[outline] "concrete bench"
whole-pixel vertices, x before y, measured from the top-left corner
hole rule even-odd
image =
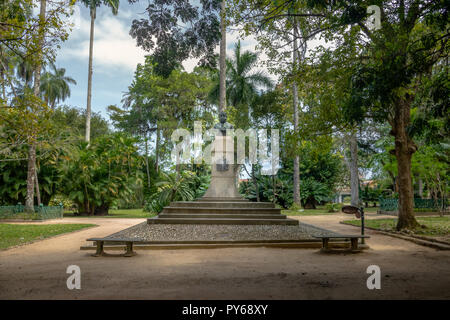
[[[322,239],[322,247],[321,251],[324,252],[330,252],[331,250],[329,247],[329,240],[332,239],[349,239],[351,242],[351,246],[350,251],[353,252],[359,252],[360,250],[358,247],[358,239],[362,238],[367,239],[365,238],[370,238],[370,236],[360,235],[325,235],[321,236],[315,236],[313,237]]]
[[[125,243],[126,247],[126,251],[124,255],[122,256],[127,257],[131,257],[137,254],[134,250],[133,252],[133,244],[141,241],[134,239],[126,239],[128,238],[122,239],[100,238],[90,238],[86,240],[88,241],[92,241],[96,242],[96,253],[92,256],[97,257],[106,255],[105,251],[104,253],[104,243],[106,242],[119,243]]]

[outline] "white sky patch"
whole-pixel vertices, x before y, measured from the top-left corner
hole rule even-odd
[[[111,11],[106,8],[103,10],[98,10],[94,30],[94,46],[93,50],[94,62],[94,67],[115,67],[124,68],[133,73],[137,64],[144,62],[146,52],[137,46],[135,41],[129,34],[130,25],[124,19],[131,17],[131,12],[119,9],[119,14],[116,16],[112,15]],[[65,59],[80,59],[86,62],[89,56],[90,16],[85,14],[80,17],[80,26],[74,29],[69,38],[69,46],[64,46],[58,55]]]

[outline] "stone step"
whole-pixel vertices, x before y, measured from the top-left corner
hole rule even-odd
[[[250,200],[239,197],[205,197],[195,200],[197,202],[237,202],[250,202],[248,201]]]
[[[206,214],[200,213],[195,214],[175,213],[160,213],[158,218],[218,218],[249,219],[286,219],[286,216],[281,214]]]
[[[147,224],[213,224],[244,225],[297,225],[299,224],[298,220],[290,219],[255,219],[217,218],[163,218],[155,217],[147,219]]]
[[[239,202],[233,201],[220,201],[222,202],[214,201],[178,201],[170,203],[170,207],[207,207],[230,208],[275,208],[274,204],[270,202],[249,202],[237,201]]]
[[[162,213],[182,213],[197,214],[201,213],[210,214],[280,214],[281,210],[277,208],[229,208],[207,207],[174,207],[168,206],[170,207],[164,207]]]

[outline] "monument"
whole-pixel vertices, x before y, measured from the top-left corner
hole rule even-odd
[[[203,197],[194,201],[177,201],[164,208],[158,216],[147,220],[148,224],[232,224],[243,225],[247,224],[254,225],[299,225],[298,221],[287,217],[281,214],[281,209],[275,207],[274,203],[266,202],[251,202],[247,199],[242,198],[238,191],[239,169],[240,165],[235,163],[234,158],[234,137],[226,134],[228,129],[233,129],[233,126],[227,122],[227,117],[225,112],[219,113],[219,123],[213,127],[221,133],[215,137],[212,148],[211,157],[212,161],[211,168],[211,182],[209,187]]]
[[[234,145],[232,136],[227,135],[227,129],[234,129],[232,125],[226,122],[227,118],[225,111],[219,114],[219,123],[213,127],[218,130],[220,134],[216,136],[214,141],[211,156],[212,160],[211,171],[211,182],[209,187],[202,199],[205,200],[243,200],[238,191],[238,187],[237,183],[239,175],[239,164],[234,164]]]

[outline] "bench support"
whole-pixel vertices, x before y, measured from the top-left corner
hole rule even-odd
[[[136,255],[136,252],[133,251],[133,242],[126,242],[126,251],[124,255],[124,257],[131,257]]]
[[[104,254],[104,241],[96,241],[96,253],[92,256],[96,257],[103,256]]]
[[[351,238],[351,251],[356,251],[360,250],[358,248],[358,238]]]
[[[322,238],[322,248],[325,250],[329,250],[329,239],[327,238]]]

